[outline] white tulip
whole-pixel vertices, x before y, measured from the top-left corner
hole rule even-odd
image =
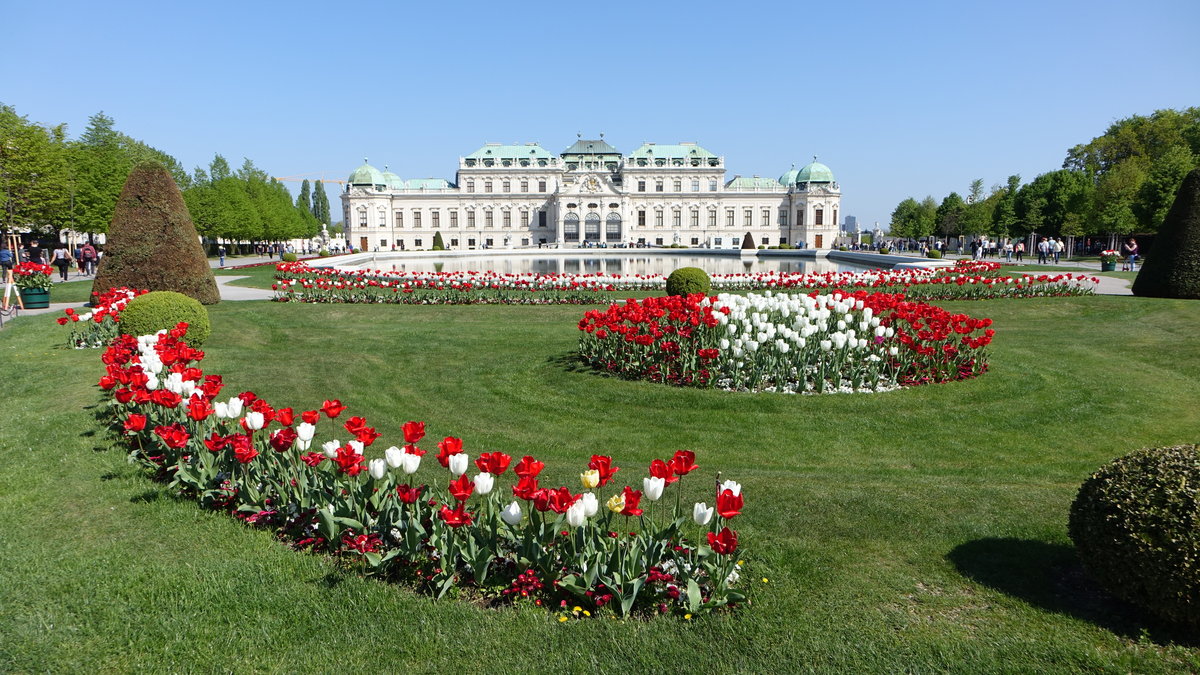
[[[665,485],[665,478],[645,477],[643,481],[644,494],[649,501],[656,501],[661,498]]]
[[[475,492],[480,495],[485,495],[491,492],[494,486],[494,477],[492,474],[485,472],[480,472],[474,479]]]
[[[718,493],[724,492],[726,490],[730,490],[734,496],[740,495],[741,485],[733,480],[726,480],[719,487]]]
[[[158,379],[154,374],[150,374],[146,383],[145,386],[147,390],[153,390],[158,389],[160,383]]]
[[[512,501],[505,509],[501,511],[501,518],[507,525],[514,526],[522,520],[522,513],[519,505],[517,501]]]
[[[214,414],[219,419],[226,419],[230,417],[227,403],[223,402],[216,402],[214,405]]]
[[[451,473],[456,476],[460,476],[467,471],[469,464],[469,459],[466,453],[458,453],[460,454],[451,455],[448,460],[448,467]]]
[[[394,445],[385,450],[385,460],[389,467],[393,469],[400,468],[402,464],[404,452]]]
[[[264,415],[261,412],[251,411],[245,415],[245,424],[246,428],[252,431],[260,430],[264,427],[265,423]]]
[[[297,439],[296,443],[296,447],[301,451],[308,451],[311,445],[311,440]]]
[[[416,454],[404,453],[402,460],[401,468],[406,475],[411,475],[417,471],[421,462],[421,456]]]
[[[388,467],[387,462],[383,459],[377,458],[369,461],[368,466],[370,475],[376,480],[382,480],[387,473]]]
[[[299,440],[311,441],[315,433],[315,425],[303,422],[297,426],[297,432]]]
[[[244,404],[241,398],[233,397],[228,402],[228,418],[236,418],[241,416]]]
[[[572,506],[567,509],[566,514],[566,518],[569,525],[576,528],[581,527],[587,520],[585,508],[581,501],[576,501]]]
[[[337,451],[341,446],[340,442],[336,440],[331,440],[324,443],[322,446],[324,453],[328,458],[332,458],[336,457]]]
[[[583,494],[578,502],[583,504],[586,517],[591,518],[597,514],[599,505],[598,499],[594,493],[589,492]]]
[[[347,443],[355,453],[359,455],[363,455],[365,447],[361,441],[356,440],[352,440]]]
[[[695,503],[693,511],[693,519],[696,524],[701,526],[709,524],[715,510],[715,507],[708,507],[706,503]]]

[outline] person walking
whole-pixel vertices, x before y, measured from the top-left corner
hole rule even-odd
[[[1003,245],[1003,250],[1006,262],[1012,262],[1013,249],[1013,245],[1011,240],[1005,240],[1005,243]]]
[[[223,245],[219,245],[218,247],[219,267],[224,268],[225,266],[226,250]]]
[[[80,250],[80,254],[82,259],[81,264],[86,275],[92,276],[95,274],[97,257],[97,252],[94,246],[90,242],[85,244]]]
[[[1025,246],[1023,241],[1018,241],[1013,247],[1013,251],[1015,255],[1016,261],[1019,265],[1023,261],[1023,257],[1025,250]]]
[[[52,261],[54,265],[58,267],[60,278],[60,283],[65,282],[69,280],[69,271],[72,258],[70,251],[66,244],[61,243],[52,251]]]
[[[1061,254],[1065,250],[1065,246],[1060,237],[1051,241],[1054,264],[1059,264]]]
[[[1125,260],[1122,269],[1124,271],[1136,271],[1136,263],[1138,256],[1139,248],[1135,238],[1131,238],[1121,246],[1121,251],[1122,255]]]
[[[1046,237],[1042,237],[1037,245],[1038,259],[1038,264],[1047,264],[1051,246]]]

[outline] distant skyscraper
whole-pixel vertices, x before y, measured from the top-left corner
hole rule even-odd
[[[848,233],[857,233],[858,231],[857,217],[850,215],[845,217],[845,221],[843,229]]]

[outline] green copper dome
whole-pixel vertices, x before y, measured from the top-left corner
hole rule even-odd
[[[405,181],[397,175],[387,170],[386,166],[382,176],[388,189],[405,189]]]
[[[798,171],[795,180],[798,183],[810,182],[825,183],[831,183],[835,181],[834,175],[829,167],[816,161],[816,157],[814,155],[814,161],[803,167]]]
[[[347,181],[349,185],[366,185],[373,186],[377,185],[384,186],[388,184],[383,174],[375,168],[366,163],[364,158],[364,164],[353,171],[350,175]]]
[[[793,166],[791,169],[783,174],[778,180],[783,186],[790,186],[796,183],[797,176],[800,172]]]

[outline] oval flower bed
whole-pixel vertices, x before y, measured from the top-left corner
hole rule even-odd
[[[664,275],[556,274],[510,274],[484,271],[448,272],[394,272],[375,270],[340,270],[333,268],[315,268],[299,262],[276,264],[276,283],[272,285],[276,300],[317,303],[480,304],[591,304],[599,292],[665,291]],[[818,273],[762,272],[711,276],[713,290],[808,290],[863,289],[903,291],[912,298],[933,299],[971,299],[1054,296],[1091,294],[1098,278],[1075,274],[1001,276],[999,263],[963,261],[951,268],[921,268]]]
[[[432,458],[419,445],[425,436],[425,423],[410,421],[400,426],[403,443],[377,451],[380,433],[362,417],[348,415],[339,400],[326,400],[319,409],[303,411],[274,407],[250,391],[224,398],[222,377],[205,373],[196,365],[205,355],[185,344],[186,324],[142,339],[120,335],[102,355],[107,371],[98,384],[107,394],[103,414],[129,446],[130,458],[207,508],[229,512],[248,523],[272,529],[291,545],[349,560],[366,574],[402,581],[438,597],[453,593],[493,603],[527,601],[554,608],[572,606],[569,616],[589,616],[596,610],[620,615],[666,613],[689,616],[747,602],[739,587],[738,535],[729,525],[743,508],[742,486],[732,481],[712,482],[711,501],[681,508],[684,482],[700,481],[693,452],[677,451],[669,459],[656,459],[631,487],[614,480],[620,469],[609,456],[593,455],[579,473],[580,489],[539,483],[544,464],[528,454],[517,461],[502,452],[469,452],[460,438],[444,437]],[[345,443],[330,436],[348,434]]]
[[[64,316],[57,318],[58,325],[70,325],[72,331],[67,341],[70,347],[79,349],[104,347],[110,344],[119,334],[118,325],[121,313],[130,300],[149,291],[144,289],[135,290],[124,287],[110,289],[107,293],[93,293],[92,307],[89,311],[80,312],[72,308],[63,309]]]
[[[767,293],[762,295],[672,296],[632,300],[587,312],[578,324],[580,331],[579,354],[592,367],[628,378],[732,390],[807,393],[878,391],[933,382],[944,382],[977,376],[987,369],[986,347],[994,334],[990,319],[976,319],[923,303],[907,301],[903,295],[866,292],[800,295]]]

